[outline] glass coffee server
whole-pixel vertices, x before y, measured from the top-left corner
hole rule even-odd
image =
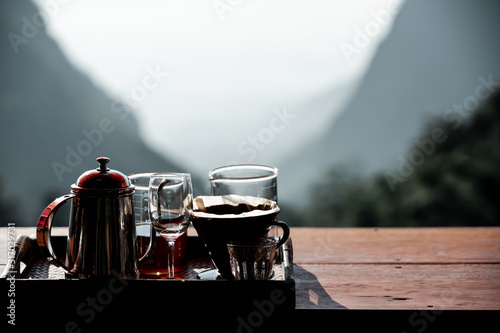
[[[157,173],[150,176],[148,197],[150,221],[154,227],[167,242],[169,254],[167,279],[174,279],[174,272],[175,244],[176,239],[186,232],[192,217],[193,209],[193,195],[191,178],[189,174],[171,173]]]

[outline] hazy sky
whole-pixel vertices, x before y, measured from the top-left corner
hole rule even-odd
[[[204,175],[211,168],[231,162],[277,164],[289,153],[323,133],[353,90],[366,69],[378,45],[390,30],[396,7],[402,1],[372,0],[341,1],[303,0],[193,0],[189,1],[143,0],[86,0],[60,1],[36,0],[46,13],[48,30],[72,62],[113,98],[126,100],[132,105],[139,122],[142,135],[153,148],[163,155],[192,165]],[[356,47],[354,53],[346,45]]]

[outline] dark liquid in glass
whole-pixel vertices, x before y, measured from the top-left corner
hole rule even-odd
[[[168,275],[168,253],[169,253],[167,240],[164,238],[157,232],[155,241],[156,241],[155,247],[151,255],[140,267],[141,277],[166,276]],[[187,259],[186,256],[187,232],[185,232],[175,240],[175,245],[174,268],[175,273],[179,272],[185,267]],[[144,225],[137,228],[137,243],[140,257],[145,252],[149,244],[149,225]]]

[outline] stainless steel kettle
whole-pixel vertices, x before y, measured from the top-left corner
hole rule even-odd
[[[46,207],[39,218],[37,228],[37,244],[55,264],[65,269],[67,278],[87,279],[97,277],[104,277],[114,275],[124,279],[137,279],[139,274],[138,266],[149,256],[153,249],[155,237],[151,237],[148,249],[142,258],[138,259],[137,254],[135,221],[132,200],[134,187],[126,176],[119,171],[111,170],[106,166],[110,159],[106,157],[100,157],[96,160],[100,164],[97,169],[84,172],[71,187],[71,194],[59,197]],[[72,201],[67,242],[65,264],[57,257],[51,244],[50,232],[53,218],[58,208],[68,200]]]

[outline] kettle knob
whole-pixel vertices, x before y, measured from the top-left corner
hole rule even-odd
[[[104,172],[106,172],[110,170],[107,166],[107,163],[111,160],[107,157],[100,157],[96,159],[99,164],[99,168],[97,168],[97,171]]]

